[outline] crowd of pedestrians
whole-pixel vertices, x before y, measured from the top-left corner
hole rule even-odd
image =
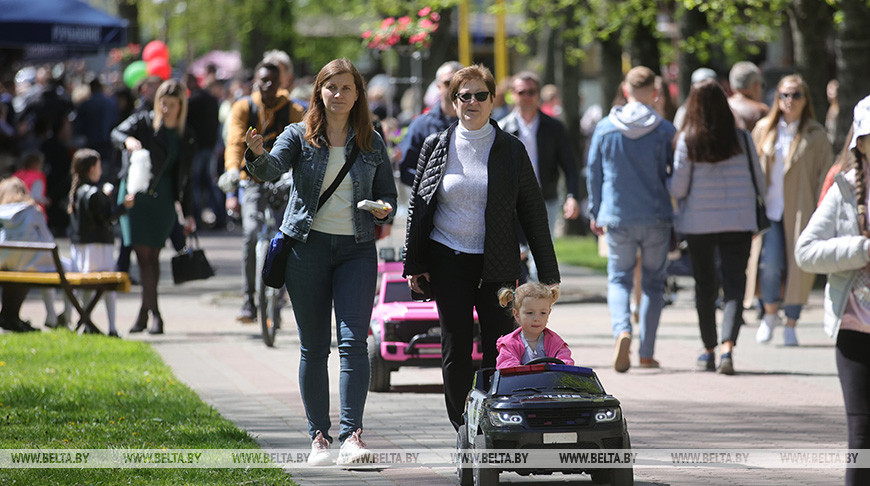
[[[868,409],[865,386],[868,365],[861,346],[868,332],[867,290],[866,152],[870,121],[867,99],[856,108],[852,135],[834,171],[830,129],[816,121],[808,85],[799,75],[784,76],[775,86],[771,107],[764,103],[764,74],[752,62],[736,62],[725,80],[709,67],[695,70],[687,102],[676,111],[667,84],[647,66],[629,69],[608,115],[592,110],[583,121],[590,140],[585,158],[588,200],[583,202],[581,168],[561,116],[558,87],[543,84],[536,73],[525,70],[499,83],[485,67],[446,62],[438,68],[426,113],[386,119],[391,101],[380,87],[368,94],[361,73],[345,58],[327,63],[311,84],[296,85],[289,55],[268,50],[247,79],[217,80],[212,69],[201,80],[188,73],[177,79],[144,78],[134,89],[105,87],[106,78],[73,71],[59,78],[46,68],[25,71],[21,85],[0,85],[0,239],[72,239],[71,271],[130,270],[130,253],[135,253],[142,290],[141,311],[129,332],[164,333],[158,300],[159,255],[168,238],[177,251],[197,228],[223,228],[239,217],[242,229],[242,304],[237,320],[255,321],[256,246],[267,202],[267,184],[292,171],[287,207],[271,208],[283,217],[279,228],[292,242],[285,275],[301,339],[300,383],[312,442],[311,464],[331,464],[327,364],[334,310],[339,341],[341,406],[339,463],[350,462],[366,449],[361,437],[368,376],[366,340],[376,277],[375,238],[387,232],[398,204],[396,181],[411,187],[404,270],[413,291],[433,295],[441,316],[445,402],[451,424],[461,426],[463,402],[470,383],[473,308],[480,318],[484,366],[495,366],[498,340],[518,325],[499,303],[499,289],[510,293],[526,279],[543,283],[542,294],[558,296],[559,273],[552,242],[558,221],[588,217],[591,231],[606,243],[609,305],[614,341],[613,369],[624,373],[632,367],[633,319],[638,323],[637,367],[658,369],[654,344],[664,305],[669,252],[679,240],[686,240],[693,277],[702,353],[694,362],[699,370],[735,375],[734,354],[745,308],[759,309],[758,343],[769,343],[782,327],[782,344],[799,346],[796,326],[817,272],[830,272],[826,327],[837,340],[837,361],[849,418],[849,447],[865,449]],[[27,288],[3,288],[0,326],[15,333],[36,329],[18,315]],[[547,347],[532,333],[515,334],[515,355],[535,355]],[[70,307],[57,316],[51,291],[44,293],[48,327],[73,321]],[[40,270],[40,263],[3,253],[3,268]],[[114,295],[106,295],[110,335],[119,336],[114,316]],[[384,207],[362,212],[355,206],[363,200],[378,200]],[[831,192],[826,196],[821,187],[827,173]],[[721,332],[717,332],[717,307],[722,309]]]

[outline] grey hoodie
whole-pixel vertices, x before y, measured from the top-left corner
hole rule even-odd
[[[620,131],[627,137],[631,139],[637,139],[642,137],[653,131],[661,122],[664,119],[659,115],[650,107],[640,102],[634,101],[622,106],[614,106],[611,110],[609,117],[615,128]]]
[[[31,202],[19,202],[0,205],[0,241],[53,242],[53,237],[47,227],[44,214]],[[6,270],[29,271],[56,271],[51,254],[45,251],[24,251],[15,249],[0,251],[0,268]]]

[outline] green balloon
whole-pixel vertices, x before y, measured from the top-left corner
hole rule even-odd
[[[147,76],[147,65],[145,61],[139,60],[131,63],[124,71],[123,76],[124,83],[131,89],[135,89],[136,85]]]

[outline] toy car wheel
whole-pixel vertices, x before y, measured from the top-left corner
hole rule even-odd
[[[485,467],[480,467],[476,462],[473,466],[473,486],[493,486],[499,484],[499,472],[497,469]]]
[[[593,483],[600,484],[609,484],[612,486],[634,486],[633,475],[633,468],[617,468],[615,469],[605,469],[594,471],[591,475]]]
[[[633,475],[633,468],[620,468],[611,470],[611,486],[634,486]]]
[[[472,469],[459,455],[465,452],[469,452],[470,447],[468,439],[467,428],[464,424],[459,429],[457,436],[457,474],[458,484],[461,486],[471,486],[473,483],[473,478]]]
[[[370,376],[369,391],[376,392],[387,392],[390,388],[390,369],[387,363],[383,359],[380,354],[380,344],[376,336],[373,334],[368,342],[368,356],[370,364]]]
[[[472,470],[473,486],[490,486],[499,484],[499,469],[484,466],[482,467],[478,460],[474,460]]]

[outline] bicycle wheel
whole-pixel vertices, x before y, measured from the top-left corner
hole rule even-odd
[[[256,251],[257,265],[257,281],[256,288],[257,294],[262,337],[265,344],[270,347],[273,347],[277,331],[280,327],[280,323],[281,295],[285,289],[274,289],[264,284],[262,280],[262,267],[270,241],[261,239],[257,243]]]

